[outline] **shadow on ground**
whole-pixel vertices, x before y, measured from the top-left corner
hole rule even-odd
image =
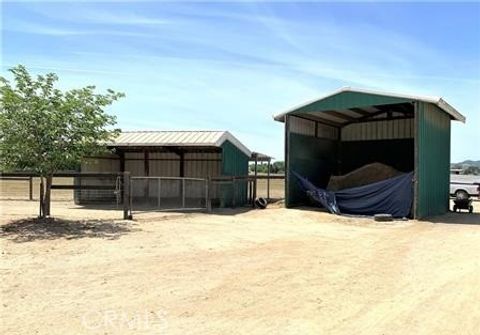
[[[433,217],[426,220],[433,223],[456,224],[461,224],[480,225],[480,213],[470,213],[463,211],[465,212],[450,212],[444,215]]]
[[[138,228],[132,228],[132,222],[115,222],[112,220],[74,220],[52,219],[24,219],[13,221],[0,227],[0,237],[9,239],[15,242],[28,242],[38,240],[50,240],[62,238],[69,239],[92,238],[100,238],[113,240],[133,231],[138,230]]]

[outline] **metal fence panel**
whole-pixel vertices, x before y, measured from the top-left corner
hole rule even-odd
[[[207,179],[193,178],[167,177],[131,177],[131,187],[130,191],[131,207],[132,212],[139,211],[183,210],[194,210],[207,209],[208,203],[208,183]]]

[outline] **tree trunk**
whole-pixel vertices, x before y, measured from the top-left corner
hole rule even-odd
[[[44,211],[45,217],[50,217],[51,193],[52,180],[52,176],[47,176],[46,179],[45,198],[44,200],[45,204],[45,213]]]
[[[46,177],[40,177],[40,209],[39,218],[47,218],[50,216],[51,190],[52,180],[52,176],[48,176]]]
[[[44,214],[45,213],[44,208],[44,178],[42,177],[40,177],[40,183],[39,202],[39,218],[43,218],[45,217]]]

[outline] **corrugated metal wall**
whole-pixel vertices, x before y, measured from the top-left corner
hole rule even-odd
[[[205,178],[209,176],[212,177],[218,176],[221,174],[222,162],[222,153],[185,153],[185,177]]]
[[[416,119],[416,175],[415,218],[423,218],[429,216],[442,214],[448,211],[449,201],[450,163],[450,117],[436,106],[432,104],[421,102],[417,102]]]
[[[194,178],[203,178],[220,176],[222,171],[222,152],[186,152],[184,155],[184,176]],[[180,177],[180,155],[170,152],[148,152],[148,176],[161,177]],[[120,158],[116,155],[108,155],[104,158],[88,158],[82,162],[81,172],[120,172]],[[142,151],[138,152],[125,152],[125,171],[129,171],[132,177],[141,177],[145,176],[145,153]],[[147,186],[147,181],[136,181],[132,183],[132,192],[133,196],[138,197],[144,196],[146,189],[152,197],[158,193],[158,183],[155,181],[149,181]],[[161,189],[162,196],[178,196],[180,191],[180,181],[163,181]],[[84,178],[82,184],[89,184],[102,185],[101,181],[97,180]],[[200,187],[188,187],[189,192],[205,192]],[[87,200],[95,200],[84,191]],[[186,182],[192,184],[196,182]]]
[[[149,176],[180,177],[180,163],[178,154],[167,152],[150,152],[148,156],[150,157],[148,162],[149,166]]]
[[[195,152],[191,153],[187,152],[184,155],[184,177],[190,177],[203,178],[210,177],[219,176],[221,172],[221,153],[209,152]],[[149,172],[149,176],[180,177],[180,158],[178,154],[169,152],[149,152],[148,156]],[[144,152],[127,152],[125,155],[125,170],[130,171],[132,176],[145,176],[144,156]]]
[[[132,177],[139,176],[145,176],[144,154],[143,152],[127,152],[123,155],[125,155],[125,171],[126,171],[130,172]]]
[[[225,141],[222,145],[222,175],[227,176],[248,176],[248,167],[249,157],[229,141]],[[235,202],[236,205],[241,205],[247,202],[247,181],[241,181],[236,183]],[[221,202],[223,202],[224,206],[231,206],[233,202],[233,187],[224,184],[221,188]]]
[[[337,128],[319,123],[314,121],[305,119],[298,117],[293,116],[289,116],[289,125],[290,132],[302,135],[310,136],[320,138],[333,139],[337,139],[339,130]]]
[[[286,163],[285,204],[288,207],[309,203],[304,192],[300,189],[292,171],[308,177],[310,181],[317,185],[325,187],[332,173],[337,169],[338,149],[338,134],[339,130],[337,128],[321,124],[317,122],[303,119],[298,117],[288,115],[285,123],[286,139],[286,154],[285,152]]]
[[[186,152],[184,155],[184,177],[199,178],[215,177],[220,175],[221,167],[221,153],[209,152]],[[148,176],[155,177],[180,177],[180,156],[172,152],[148,152]],[[145,176],[145,154],[142,152],[127,152],[125,155],[125,170],[130,171],[132,177],[141,176]],[[164,181],[162,185],[162,195],[176,196],[179,192],[179,187],[180,183],[177,181]],[[142,196],[147,188],[143,186],[142,182],[138,181],[132,185],[132,192],[134,196]],[[150,195],[155,195],[157,191],[157,184],[154,182],[150,182],[151,186],[148,187]]]
[[[346,126],[341,129],[341,140],[344,141],[377,140],[390,139],[397,139],[414,138],[414,118],[410,119],[399,119],[379,121],[370,122],[354,123]]]

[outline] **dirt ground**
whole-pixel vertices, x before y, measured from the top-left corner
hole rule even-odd
[[[480,327],[480,203],[476,203],[476,213],[471,215],[451,213],[428,222],[404,221],[377,223],[367,218],[338,217],[318,211],[272,207],[265,210],[222,211],[211,214],[140,214],[134,222],[119,221],[120,212],[80,209],[67,202],[54,203],[53,209],[58,221],[40,224],[21,219],[36,213],[37,202],[3,200],[0,204],[1,290],[0,334],[409,334],[479,334]]]

